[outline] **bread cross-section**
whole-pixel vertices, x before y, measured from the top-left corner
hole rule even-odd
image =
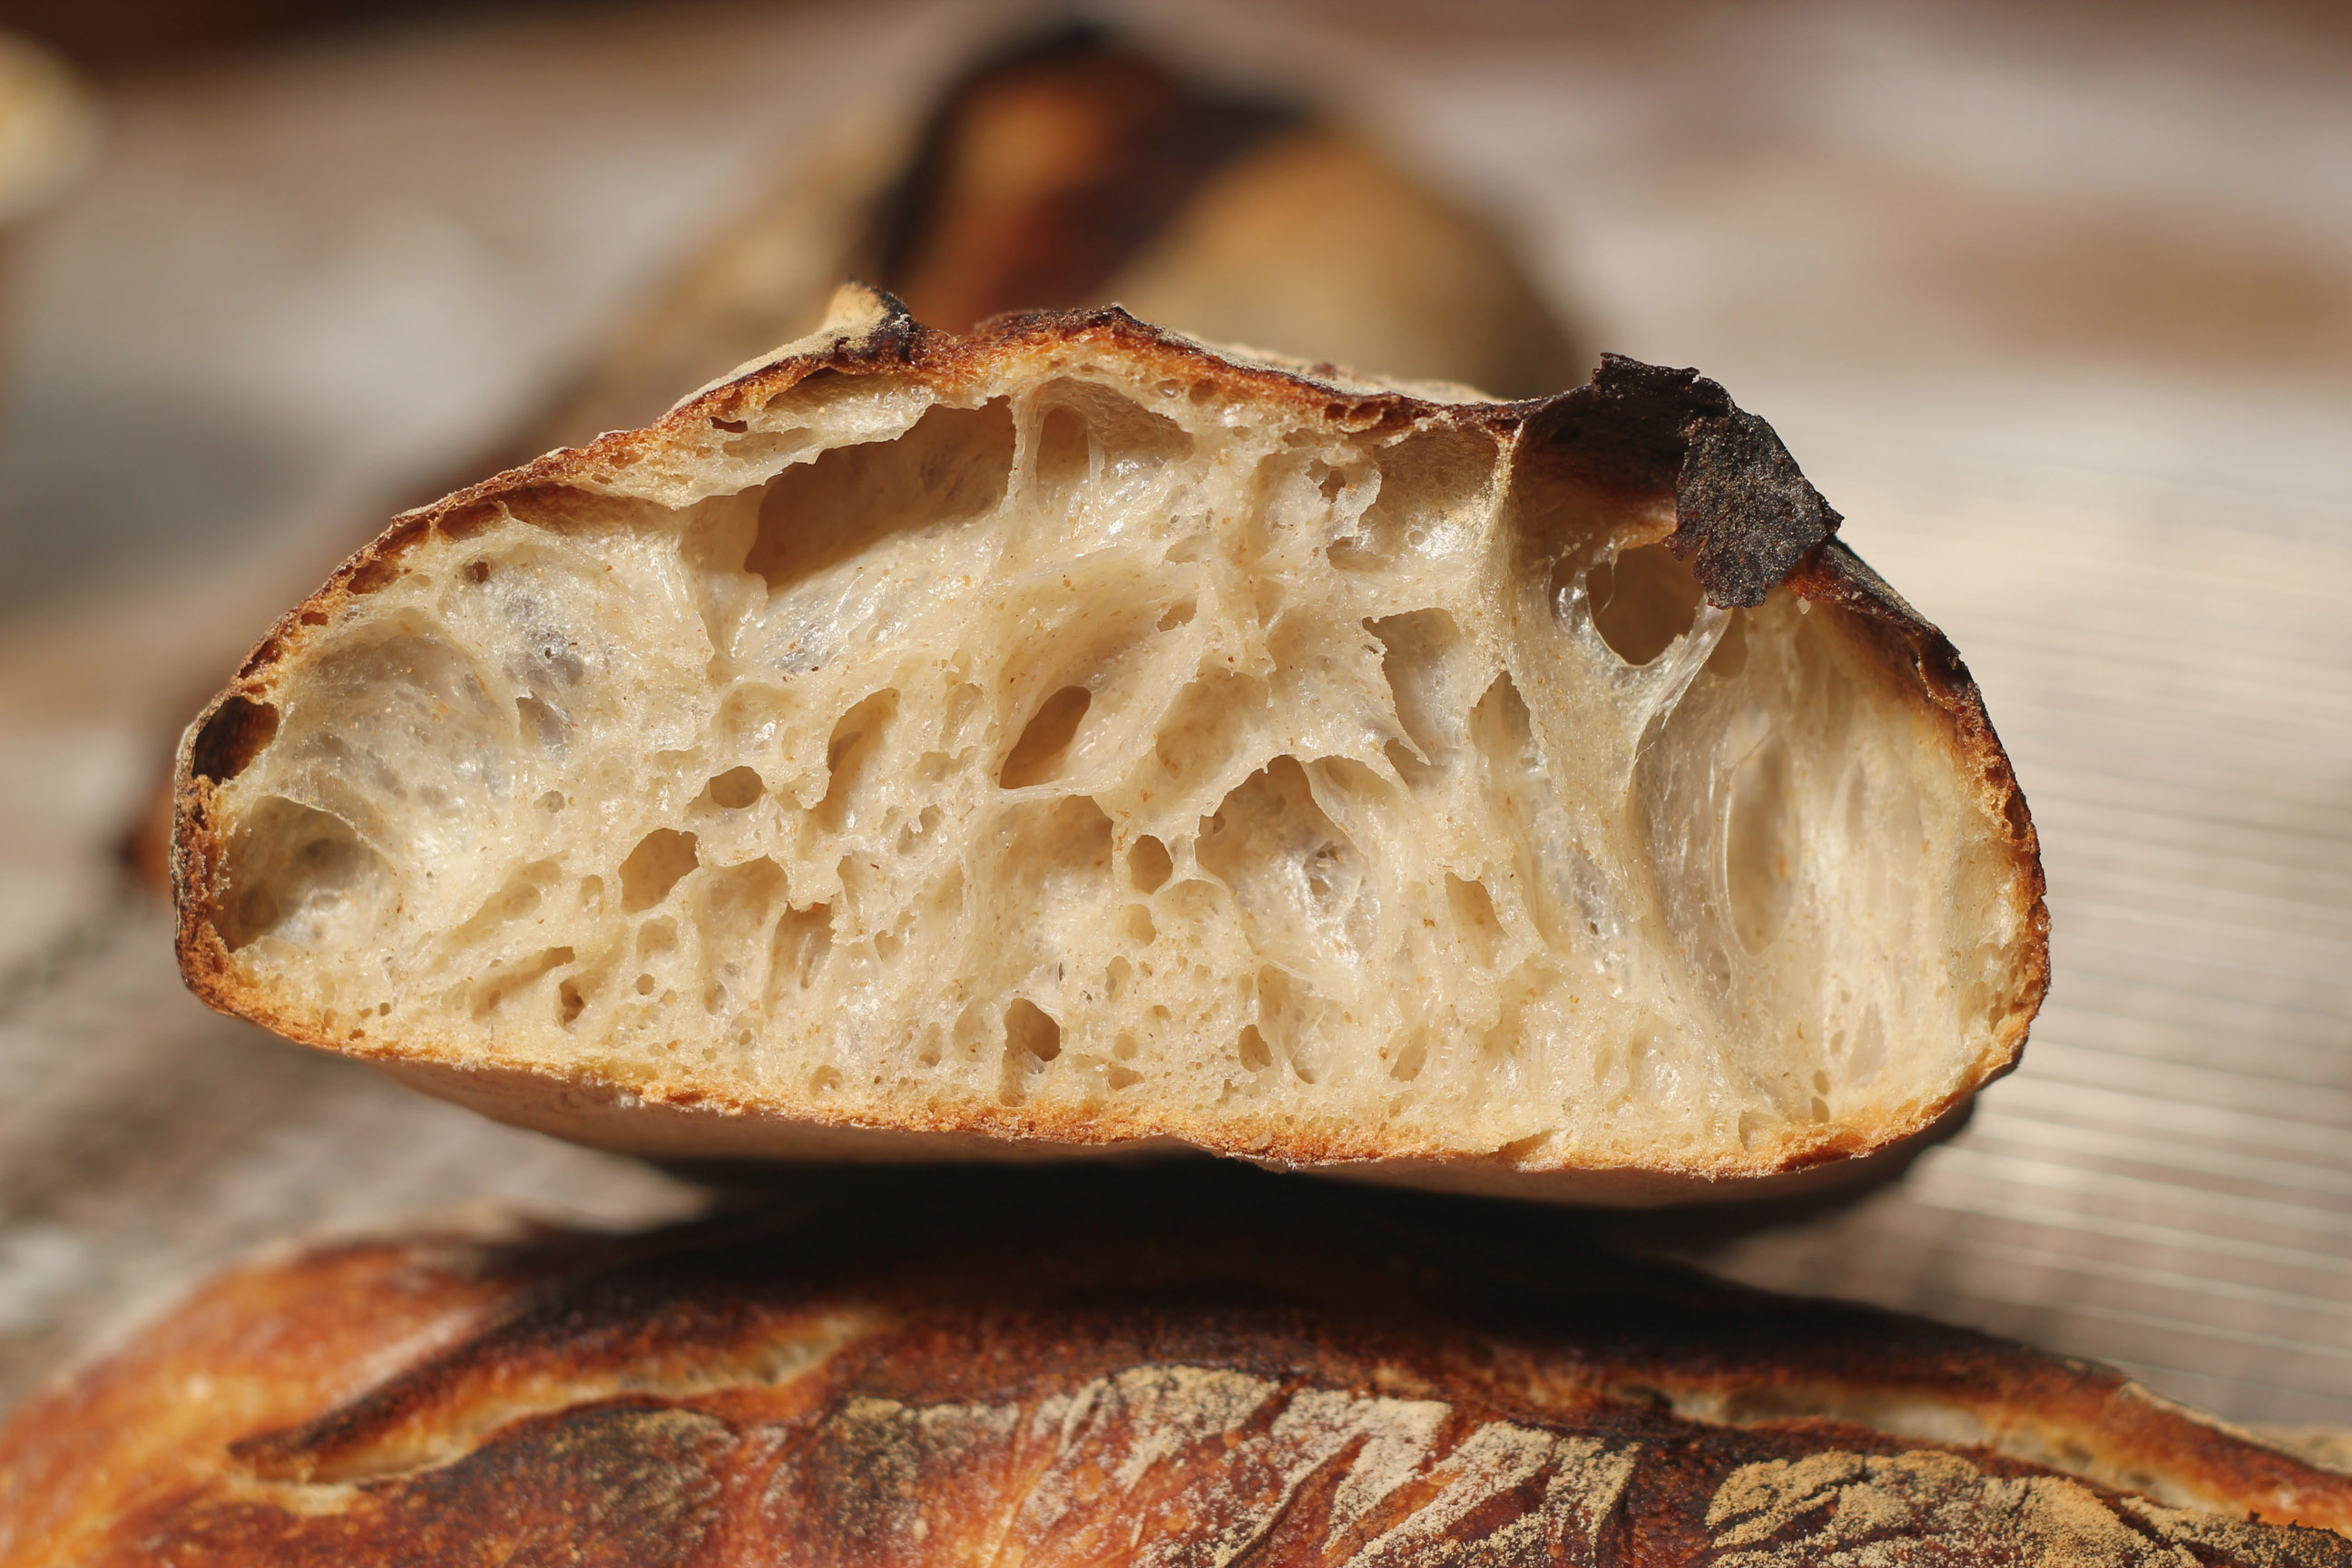
[[[404,517],[274,630],[184,744],[175,851],[184,970],[206,1001],[509,1119],[618,1148],[667,1155],[1050,1153],[1163,1142],[1439,1184],[1639,1201],[1870,1152],[1925,1129],[2015,1059],[2048,976],[2034,830],[1973,685],[1949,646],[1832,536],[1838,521],[1764,425],[1696,374],[1610,359],[1591,384],[1547,400],[1496,404],[1459,387],[1388,384],[1204,346],[1109,311],[1011,319],[961,338],[922,329],[885,297],[848,289],[828,327],[695,395],[653,426],[562,450]]]

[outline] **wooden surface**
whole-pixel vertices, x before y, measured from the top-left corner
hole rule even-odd
[[[1331,89],[1337,105],[1506,217],[1565,308],[1609,348],[1706,369],[1770,420],[1847,521],[1845,537],[1951,634],[1976,670],[2043,829],[2057,979],[2023,1067],[1899,1184],[1842,1212],[1747,1234],[1677,1220],[1643,1234],[1742,1279],[1902,1305],[2126,1365],[2160,1390],[2245,1421],[2352,1427],[2352,41],[2316,7],[2073,9],[1668,5],[1629,11],[1339,5],[1190,7],[1178,45]],[[992,20],[972,6],[698,7],[693,26],[629,8],[372,36],[147,76],[118,89],[110,153],[81,197],[26,239],[15,283],[12,404],[0,480],[0,1401],[208,1265],[291,1236],[486,1201],[617,1224],[678,1213],[696,1194],[643,1168],[494,1127],[205,1013],[175,988],[161,916],[119,889],[108,855],[173,726],[249,639],[370,524],[522,416],[625,300],[860,96],[911,92]]]

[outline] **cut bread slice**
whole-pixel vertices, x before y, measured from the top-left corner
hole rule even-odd
[[[399,520],[267,639],[183,744],[174,854],[184,972],[208,1003],[520,1123],[657,1156],[1025,1154],[1174,1144],[1423,1184],[1640,1203],[1874,1151],[1927,1129],[2014,1061],[2047,981],[2046,924],[2033,827],[1975,689],[1950,647],[1832,536],[1838,521],[1764,425],[1696,374],[1611,358],[1586,388],[1517,405],[1275,363],[1157,331],[1116,310],[1017,319],[961,338],[926,331],[886,296],[849,289],[827,328],[694,396],[653,427],[559,451]]]

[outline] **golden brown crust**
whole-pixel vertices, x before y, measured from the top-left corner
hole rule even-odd
[[[2352,1483],[2195,1418],[2108,1372],[1915,1319],[1768,1296],[1601,1255],[1559,1220],[1434,1200],[1372,1199],[1223,1167],[1093,1178],[967,1174],[953,1183],[829,1176],[776,1212],[639,1238],[345,1248],[228,1279],[0,1432],[0,1564],[530,1561],[657,1563],[1064,1562],[1452,1563],[2352,1563]],[[188,1420],[190,1381],[228,1372],[262,1394]]]
[[[1400,387],[1209,348],[1112,309],[1003,317],[963,336],[928,330],[887,294],[845,290],[853,315],[691,395],[655,426],[557,450],[398,519],[253,650],[234,683],[192,725],[179,754],[173,858],[180,963],[188,984],[207,1004],[306,1044],[382,1059],[396,1054],[328,1019],[289,1016],[237,973],[214,925],[222,887],[222,839],[209,818],[212,786],[234,775],[260,742],[275,670],[345,603],[392,581],[407,552],[436,534],[462,538],[514,502],[544,518],[566,507],[591,507],[623,479],[659,480],[669,452],[698,450],[741,426],[741,416],[812,376],[894,375],[951,389],[1017,362],[1078,346],[1113,347],[1127,362],[1353,430],[1401,427],[1435,414],[1516,442],[1520,462],[1560,469],[1580,483],[1675,502],[1678,524],[1666,542],[1717,605],[1755,605],[1783,584],[1874,641],[2005,831],[2029,970],[1986,1056],[1948,1095],[1914,1101],[1867,1127],[1801,1128],[1735,1162],[1520,1172],[1499,1156],[1426,1162],[1370,1129],[1304,1131],[1279,1119],[1194,1127],[1119,1112],[986,1105],[892,1121],[887,1131],[1100,1145],[1168,1139],[1288,1166],[1414,1160],[1428,1184],[1603,1202],[1661,1203],[1700,1194],[1727,1176],[1749,1197],[1807,1168],[1896,1146],[1938,1124],[1981,1083],[2012,1068],[2048,983],[2047,918],[2032,820],[1972,681],[1948,643],[1833,537],[1840,518],[1806,481],[1769,428],[1698,374],[1607,356],[1589,384],[1552,397],[1515,403],[1436,402],[1442,389]],[[436,1092],[472,1102],[505,1100],[527,1124],[608,1146],[677,1155],[699,1140],[729,1153],[792,1157],[812,1123],[848,1130],[862,1124],[814,1108],[730,1102],[702,1085],[607,1084],[584,1072],[547,1079],[534,1100],[506,1099],[514,1070],[427,1059],[408,1041],[408,1077]],[[611,1112],[655,1106],[671,1110],[623,1131]]]

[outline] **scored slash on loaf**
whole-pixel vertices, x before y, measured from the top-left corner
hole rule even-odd
[[[1349,1193],[1205,1164],[1151,1173],[966,1173],[961,1179],[812,1173],[783,1211],[646,1237],[415,1237],[341,1245],[231,1275],[0,1431],[0,1565],[540,1562],[714,1568],[735,1564],[1357,1564],[1363,1568],[2009,1563],[2049,1568],[2347,1568],[2352,1484],[2189,1415],[2109,1371],[1876,1310],[1782,1299],[1609,1256],[1542,1212]],[[198,1381],[236,1397],[186,1398]]]

